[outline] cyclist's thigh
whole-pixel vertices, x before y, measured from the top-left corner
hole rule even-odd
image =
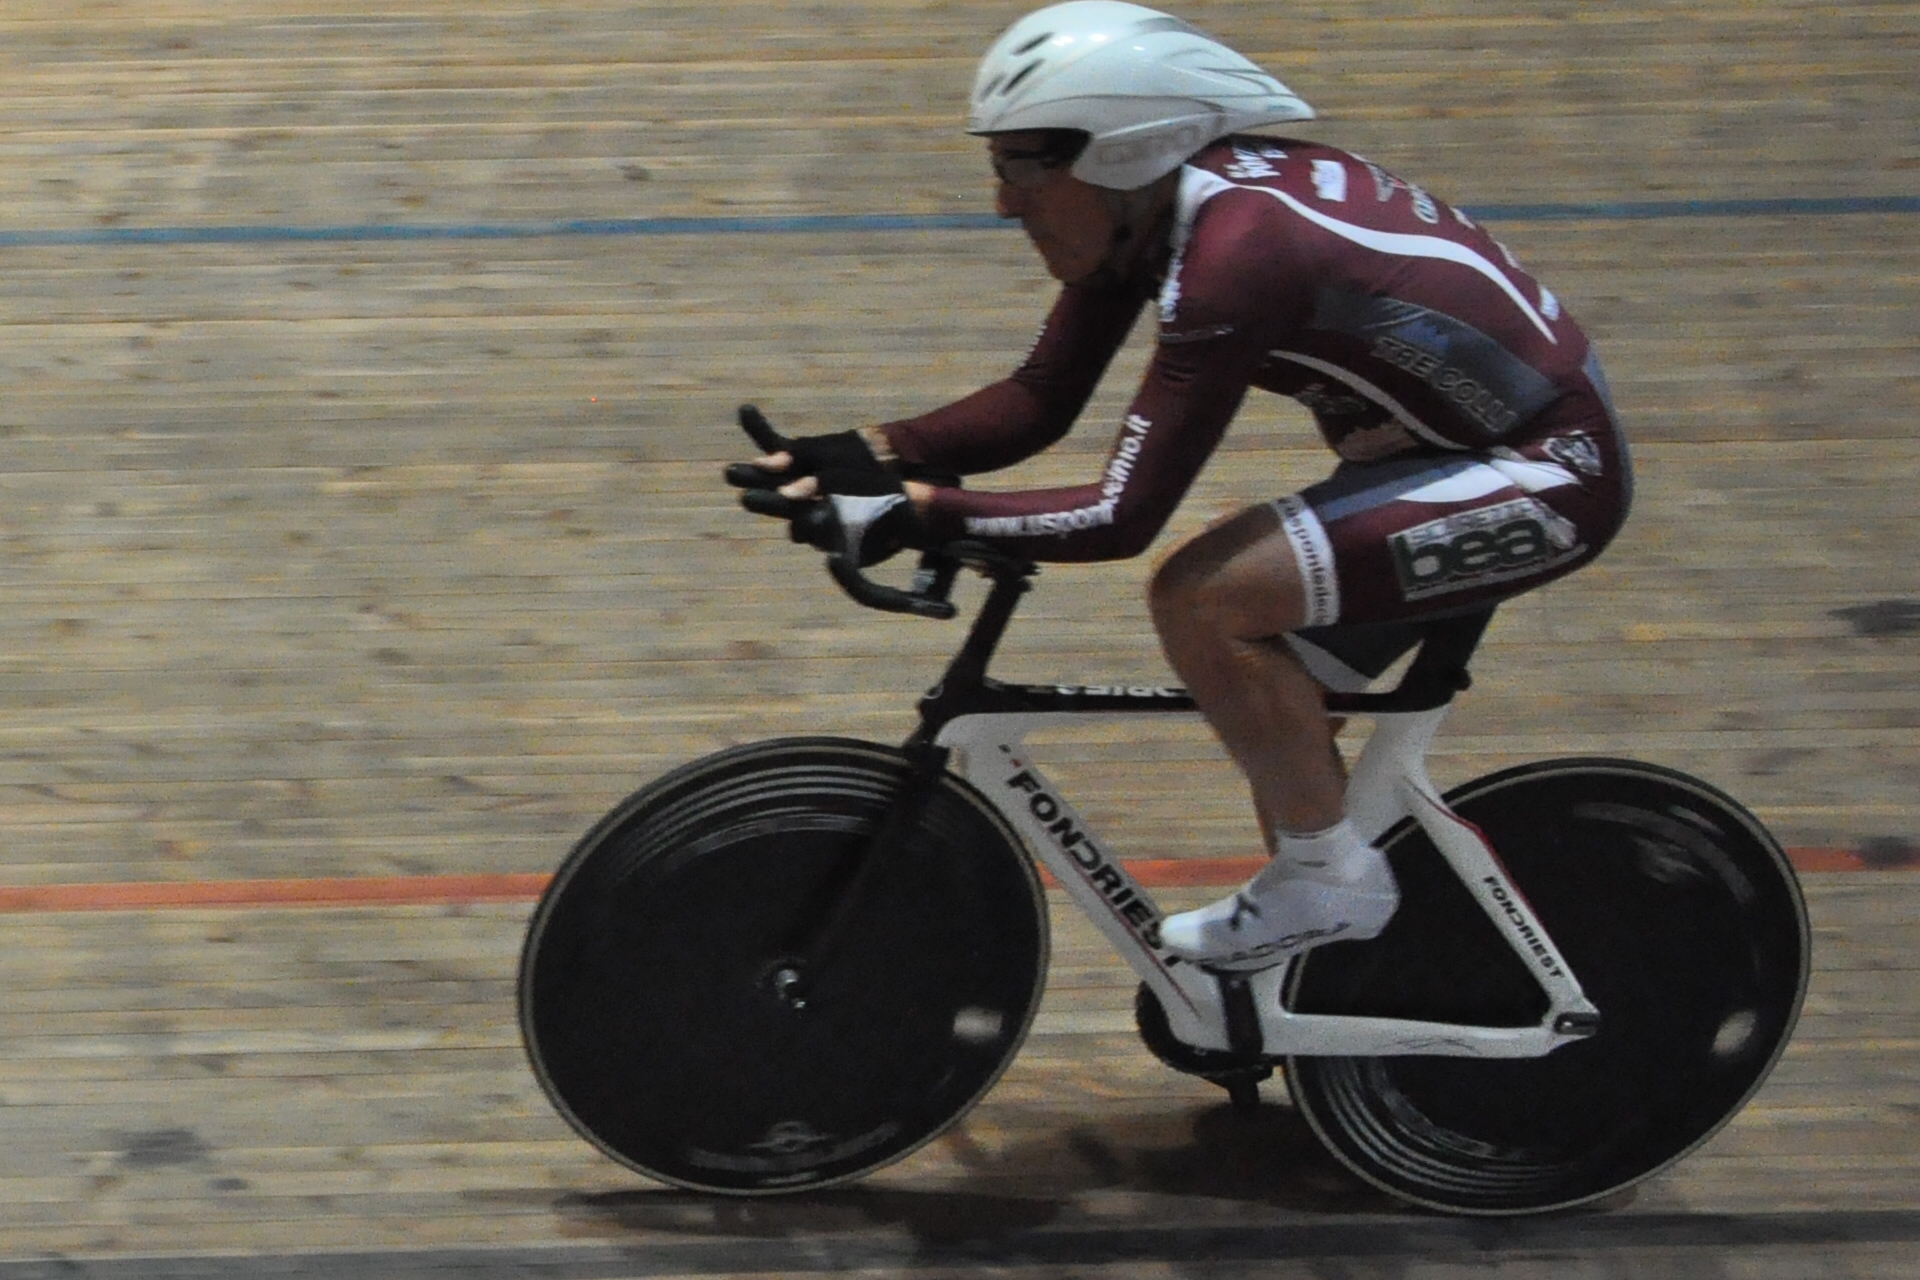
[[[1617,489],[1592,484],[1577,471],[1533,450],[1504,450],[1499,453],[1423,454],[1366,464],[1344,464],[1327,479],[1275,504],[1308,592],[1308,626],[1394,622],[1493,604],[1562,576],[1599,554],[1622,519]]]

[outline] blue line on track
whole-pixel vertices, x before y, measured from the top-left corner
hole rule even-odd
[[[125,227],[0,232],[0,247],[118,246],[530,239],[551,237],[688,236],[724,234],[858,233],[995,230],[1014,225],[987,213],[970,214],[879,214],[588,219],[517,223],[293,225],[221,225],[147,228]],[[1485,222],[1597,221],[1900,214],[1920,213],[1920,196],[1539,203],[1470,207],[1465,212]]]

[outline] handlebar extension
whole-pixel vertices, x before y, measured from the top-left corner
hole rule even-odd
[[[991,576],[1031,576],[1034,564],[974,541],[957,541],[924,551],[910,586],[904,589],[877,582],[832,548],[834,529],[830,512],[819,500],[789,498],[764,485],[773,477],[751,464],[731,464],[726,470],[726,481],[741,489],[740,502],[745,509],[756,514],[788,520],[790,540],[826,551],[828,572],[848,596],[866,608],[945,620],[958,613],[949,596],[960,567],[969,565]],[[740,427],[766,455],[784,451],[789,443],[754,405],[741,405],[738,412]]]
[[[827,567],[835,582],[857,603],[870,608],[944,620],[953,618],[957,612],[956,606],[946,596],[946,589],[950,589],[954,574],[950,571],[942,572],[934,552],[924,553],[912,586],[906,590],[873,581],[838,552],[827,555]]]

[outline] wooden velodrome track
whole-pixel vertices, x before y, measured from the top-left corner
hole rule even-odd
[[[1819,947],[1806,1020],[1771,1084],[1707,1149],[1601,1213],[1471,1225],[1399,1210],[1321,1157],[1275,1085],[1257,1121],[1234,1122],[1216,1091],[1159,1068],[1131,1037],[1129,980],[1065,914],[1039,1029],[1001,1086],[956,1134],[857,1188],[778,1203],[721,1203],[658,1188],[600,1159],[548,1109],[518,1051],[510,982],[531,888],[597,814],[645,777],[716,746],[789,731],[897,737],[956,628],[858,613],[775,528],[741,515],[716,480],[745,397],[794,430],[824,430],[936,404],[1006,370],[1052,292],[1018,233],[989,226],[980,147],[957,130],[972,60],[1019,4],[425,0],[9,0],[0,13],[0,670],[0,1276],[618,1276],[835,1273],[1105,1276],[1887,1276],[1920,1274],[1920,875],[1920,688],[1914,493],[1920,478],[1920,4],[1719,0],[1598,6],[1490,0],[1186,4],[1182,11],[1260,59],[1322,109],[1310,133],[1357,149],[1482,215],[1593,330],[1640,453],[1641,500],[1629,532],[1594,569],[1504,612],[1436,760],[1444,783],[1545,753],[1624,753],[1693,770],[1742,796],[1801,854]],[[1120,851],[1216,881],[1255,844],[1236,781],[1202,734],[1057,741],[1055,773]],[[1050,570],[1015,633],[1008,673],[1068,681],[1163,680],[1131,564]],[[1301,413],[1255,400],[1166,538],[1321,473]],[[1070,442],[1029,476],[1084,477],[1106,445],[1137,351]]]

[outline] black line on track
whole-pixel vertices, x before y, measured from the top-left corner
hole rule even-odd
[[[1920,1210],[1889,1209],[1745,1214],[1626,1213],[1495,1220],[1373,1216],[1335,1220],[1305,1219],[1246,1225],[1051,1228],[972,1240],[924,1240],[898,1234],[792,1235],[551,1246],[258,1254],[142,1256],[60,1256],[0,1261],[0,1280],[447,1280],[584,1280],[744,1273],[813,1275],[883,1269],[893,1274],[952,1267],[1091,1266],[1162,1262],[1187,1267],[1316,1259],[1406,1258],[1487,1263],[1675,1250],[1821,1249],[1920,1242]]]

